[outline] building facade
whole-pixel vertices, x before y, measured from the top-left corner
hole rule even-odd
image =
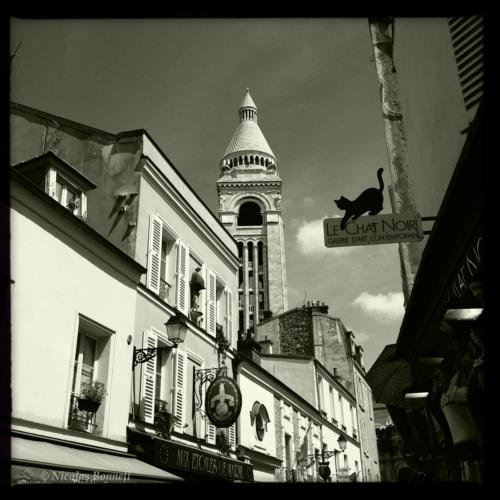
[[[337,474],[355,481],[380,481],[373,414],[368,402],[370,394],[359,381],[364,379],[360,348],[353,342],[353,333],[346,330],[340,319],[328,315],[328,305],[312,302],[263,321],[258,325],[254,340],[266,347],[261,356],[261,366],[280,379],[287,381],[287,385],[318,410],[322,416],[322,428],[323,436],[331,436],[327,441],[332,447],[341,435],[347,439],[346,451],[342,459],[346,463],[336,463]],[[364,387],[366,406],[358,407],[362,397],[360,391]],[[358,357],[358,367],[354,368],[356,353]]]
[[[146,269],[87,225],[81,199],[97,185],[51,151],[14,165],[11,172],[11,256],[12,306],[11,313],[12,351],[11,484],[69,482],[132,482],[181,480],[176,476],[142,462],[128,452],[127,427],[131,385],[130,366],[132,351],[130,335],[135,325],[136,286]],[[70,196],[79,191],[80,204],[76,204]]]
[[[167,477],[189,479],[252,480],[252,470],[235,459],[235,425],[217,428],[206,418],[204,395],[212,376],[223,373],[232,377],[231,361],[236,344],[236,311],[238,256],[235,240],[183,179],[173,165],[144,130],[112,134],[17,104],[11,104],[11,156],[13,163],[29,173],[65,211],[71,211],[76,220],[127,257],[142,272],[117,311],[110,306],[121,298],[111,285],[99,285],[98,290],[81,288],[107,313],[127,322],[124,352],[121,340],[115,354],[120,355],[120,365],[103,373],[99,356],[108,356],[113,343],[104,343],[95,331],[91,340],[81,340],[74,349],[83,349],[83,356],[92,356],[97,369],[86,374],[87,380],[111,382],[110,376],[127,382],[112,388],[112,401],[121,404],[119,417],[114,414],[111,425],[108,413],[96,413],[98,433],[105,428],[120,439],[133,455],[163,471],[175,471]],[[172,318],[182,318],[187,331],[184,341],[178,345],[173,343],[166,325]],[[44,154],[49,158],[54,157],[60,173],[53,167],[42,177],[30,167],[30,160]],[[111,325],[109,316],[90,313],[84,315],[103,325]],[[74,314],[75,306],[65,301],[60,302],[61,314]],[[84,439],[95,434],[90,426],[80,430]],[[221,467],[203,468],[201,463],[220,463]],[[77,276],[71,281],[73,288],[78,286]],[[109,326],[102,335],[106,336],[114,328]],[[62,290],[56,290],[54,297],[63,296]],[[58,383],[71,383],[58,378]],[[66,290],[72,289],[68,281]]]
[[[238,291],[238,322],[240,331],[244,333],[270,314],[277,314],[288,309],[286,277],[286,267],[283,222],[281,212],[282,181],[278,172],[278,162],[259,126],[257,108],[248,90],[238,110],[240,122],[229,143],[220,164],[220,174],[217,184],[220,221],[238,242],[238,254],[240,261]]]

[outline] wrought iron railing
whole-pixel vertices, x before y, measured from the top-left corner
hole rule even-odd
[[[79,400],[80,398],[78,394],[71,394],[70,408],[68,422],[68,428],[75,430],[89,433],[93,433],[97,429],[97,424],[95,424],[96,412],[92,411],[79,410]]]
[[[166,302],[170,300],[169,294],[170,296],[170,291],[172,287],[169,283],[162,279],[160,279],[160,285],[159,294],[160,298]]]

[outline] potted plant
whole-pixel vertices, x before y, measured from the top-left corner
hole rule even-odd
[[[93,382],[86,382],[82,383],[80,393],[78,397],[78,407],[80,411],[96,412],[105,396],[106,396],[105,385],[100,382],[97,381]]]

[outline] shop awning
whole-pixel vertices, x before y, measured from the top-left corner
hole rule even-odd
[[[58,478],[67,478],[70,483],[72,476],[68,474],[57,474],[57,471],[75,471],[79,473],[81,478],[89,477],[96,482],[131,482],[135,480],[164,481],[184,481],[180,477],[139,460],[131,456],[123,456],[76,448],[70,446],[60,445],[45,441],[11,437],[11,463],[29,470],[28,475],[32,480],[35,468],[40,471],[41,479],[47,482],[57,482]]]

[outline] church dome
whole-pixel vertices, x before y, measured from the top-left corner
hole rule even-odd
[[[240,106],[239,110],[240,122],[227,147],[223,157],[222,162],[241,153],[248,153],[261,154],[276,164],[276,159],[257,122],[257,108],[247,89],[246,94]]]

